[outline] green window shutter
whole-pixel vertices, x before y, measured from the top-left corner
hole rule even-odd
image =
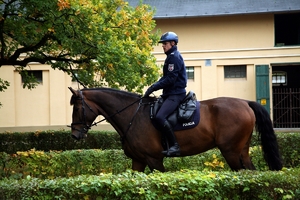
[[[269,76],[269,65],[256,65],[256,98],[257,102],[264,106],[269,113],[270,113],[270,95]]]

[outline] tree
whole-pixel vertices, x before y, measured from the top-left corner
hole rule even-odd
[[[34,78],[27,73],[31,62],[37,62],[43,64],[50,64],[52,68],[61,70],[71,75],[72,71],[84,85],[91,87],[106,86],[125,89],[129,91],[141,92],[143,87],[157,80],[159,67],[155,64],[155,57],[150,53],[158,40],[158,32],[154,32],[155,24],[153,17],[154,11],[150,6],[140,3],[136,8],[130,7],[126,1],[119,0],[8,0],[0,0],[0,40],[1,44],[0,67],[4,65],[12,65],[25,79],[23,87],[34,88],[36,83]],[[0,79],[0,92],[10,86],[7,81]]]

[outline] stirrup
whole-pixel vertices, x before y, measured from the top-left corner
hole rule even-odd
[[[171,157],[180,156],[180,151],[179,146],[173,145],[175,146],[173,146],[169,149],[166,151],[162,151],[162,155],[163,154],[168,157]],[[175,148],[176,148],[176,150],[172,150]]]

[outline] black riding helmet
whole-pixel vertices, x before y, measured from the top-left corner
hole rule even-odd
[[[176,33],[172,32],[167,32],[163,34],[160,39],[159,42],[160,43],[171,41],[175,41],[175,44],[179,43],[178,42],[178,37]]]

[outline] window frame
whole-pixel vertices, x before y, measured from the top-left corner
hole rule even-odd
[[[300,12],[296,12],[298,13],[291,13],[275,14],[274,17],[274,39],[275,47],[288,46],[299,46],[300,44],[300,22],[299,24],[300,18]]]
[[[187,66],[186,69],[186,75],[188,80],[194,80],[195,78],[195,70],[194,66]]]
[[[287,84],[287,72],[283,71],[273,71],[272,73],[272,86],[286,86]],[[286,82],[273,82],[274,79],[273,78],[275,76],[280,77],[278,76],[284,77],[285,81]]]
[[[232,79],[243,78],[247,78],[247,65],[225,65],[223,66],[224,70],[224,78],[227,79]]]
[[[43,83],[43,70],[27,70],[27,72],[29,76],[33,75],[36,79],[38,83],[42,85]],[[21,82],[23,85],[24,81],[24,78],[21,74]]]

